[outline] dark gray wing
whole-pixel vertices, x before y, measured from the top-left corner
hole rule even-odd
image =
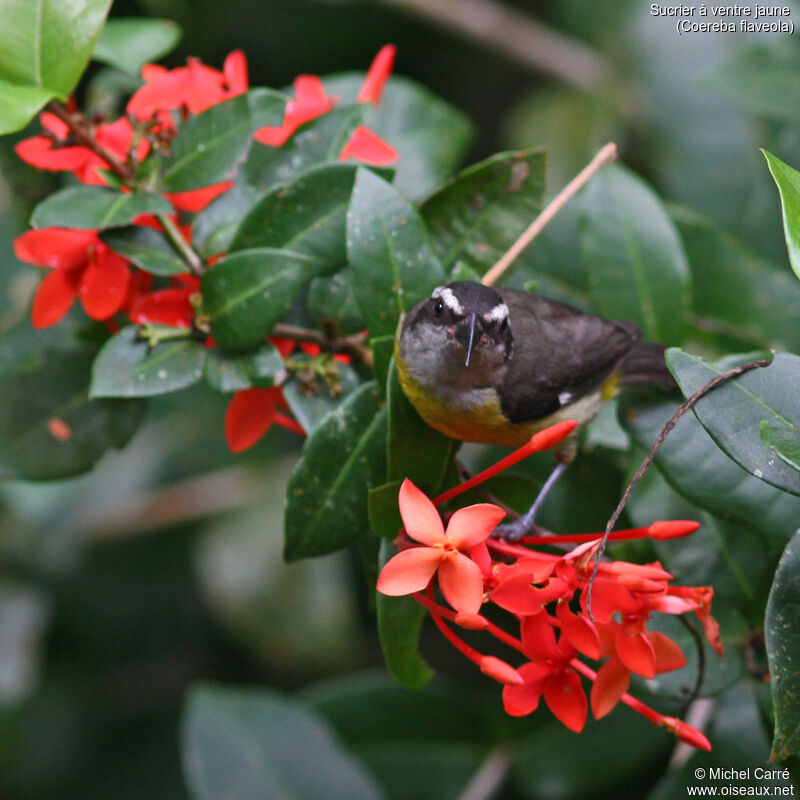
[[[509,308],[509,320],[514,340],[514,347],[504,385],[502,405],[504,413],[514,423],[528,422],[544,417],[584,396],[602,384],[638,342],[641,334],[639,328],[633,323],[606,320],[596,316],[586,314],[568,305],[529,293],[516,290],[500,289],[500,293]]]

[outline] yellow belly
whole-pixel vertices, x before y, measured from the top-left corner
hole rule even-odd
[[[395,349],[395,361],[399,382],[409,400],[426,423],[433,428],[453,438],[470,442],[518,447],[526,443],[534,433],[563,420],[577,419],[582,425],[594,418],[606,401],[618,392],[618,375],[614,373],[596,390],[546,417],[523,423],[510,423],[503,414],[497,394],[494,389],[473,390],[468,393],[460,393],[455,397],[449,397],[444,392],[425,390],[410,373]]]

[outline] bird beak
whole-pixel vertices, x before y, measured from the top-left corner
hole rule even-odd
[[[468,326],[468,338],[466,346],[466,351],[465,366],[468,367],[469,365],[474,345],[475,337],[475,332],[477,321],[477,316],[475,313],[471,313],[465,322]]]

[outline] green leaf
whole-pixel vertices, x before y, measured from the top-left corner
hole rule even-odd
[[[355,300],[352,285],[352,271],[350,267],[344,267],[333,274],[316,277],[310,283],[307,303],[309,316],[316,327],[333,324],[338,335],[348,335],[362,331],[366,327],[363,318]]]
[[[319,264],[308,256],[290,251],[263,248],[238,252],[219,261],[203,277],[201,286],[204,313],[210,320],[212,336],[222,348],[240,351],[256,347],[286,314],[302,284],[316,273]]]
[[[166,199],[157,194],[146,192],[125,193],[97,186],[78,186],[64,189],[50,196],[36,206],[29,221],[34,228],[57,227],[88,229],[100,229],[112,226],[126,225],[141,213],[171,213],[172,207]]]
[[[762,149],[770,171],[779,191],[781,203],[784,231],[790,262],[795,273],[800,279],[800,173],[767,151]]]
[[[371,530],[383,539],[394,540],[403,526],[398,503],[399,492],[403,479],[396,479],[370,490],[368,497],[368,516]]]
[[[364,124],[398,150],[395,184],[405,195],[414,200],[422,199],[451,176],[466,154],[474,137],[473,125],[463,113],[422,86],[408,79],[394,76],[389,79],[378,106],[367,105]],[[326,77],[323,82],[329,94],[339,97],[341,102],[354,102],[364,78],[363,73],[346,73]]]
[[[0,135],[16,132],[24,128],[35,115],[53,96],[53,92],[48,89],[32,86],[17,86],[0,78]]]
[[[781,349],[792,349],[800,340],[800,284],[784,269],[755,254],[742,241],[723,230],[711,220],[684,209],[672,209],[672,216],[681,236],[692,274],[694,309],[700,319],[694,323],[713,333],[739,340],[732,345],[741,349],[754,346],[777,346]]]
[[[446,270],[458,262],[482,275],[504,254],[541,211],[545,186],[545,155],[539,151],[518,151],[498,154],[463,171],[423,203],[420,210],[430,233],[434,248]]]
[[[788,543],[780,560],[769,595],[765,619],[765,635],[775,719],[775,727],[771,760],[782,760],[800,751],[800,695],[797,690],[797,677],[800,672],[800,530]]]
[[[0,80],[24,89],[38,89],[46,99],[55,97],[63,101],[73,90],[85,68],[102,28],[111,0],[3,0],[1,11],[5,24],[0,25]]]
[[[236,184],[214,200],[194,218],[192,229],[192,244],[206,258],[228,251],[232,240],[241,222],[261,197],[261,191],[246,184]]]
[[[777,426],[771,425],[765,421],[761,421],[759,430],[761,439],[764,443],[775,451],[778,456],[794,469],[800,471],[800,429],[796,426]]]
[[[379,386],[385,389],[387,382],[394,349],[394,335],[387,334],[383,336],[370,338],[369,342],[373,355],[373,368],[375,376]]]
[[[682,341],[686,331],[690,292],[689,270],[679,237],[659,199],[641,179],[621,167],[608,167],[594,177],[587,188],[579,235],[582,265],[588,276],[593,303],[600,314],[636,322],[642,329],[645,339],[677,344]]]
[[[428,682],[434,674],[421,657],[418,646],[421,627],[427,615],[426,609],[411,597],[394,597],[376,593],[376,605],[378,632],[386,666],[393,678],[403,686],[412,689],[420,688]],[[396,552],[388,541],[383,540],[381,544],[381,563],[388,561]]]
[[[311,433],[329,413],[337,408],[344,398],[357,388],[361,382],[357,374],[351,365],[329,360],[326,369],[336,371],[328,375],[337,388],[334,395],[325,380],[317,378],[314,383],[318,385],[315,390],[308,387],[298,378],[286,382],[283,387],[283,395],[293,415],[307,433]],[[294,370],[302,362],[300,357],[293,355],[290,361]]]
[[[394,333],[400,314],[428,295],[433,288],[445,281],[445,273],[431,247],[423,222],[410,203],[389,184],[367,169],[360,168],[347,215],[347,247],[348,259],[353,269],[353,286],[355,297],[372,337]]]
[[[693,414],[685,414],[666,438],[656,456],[655,463],[670,485],[688,500],[722,518],[741,523],[773,537],[787,539],[795,532],[800,514],[800,498],[782,491],[752,476],[733,461],[720,449]],[[676,403],[668,401],[649,402],[637,393],[629,393],[621,405],[620,422],[643,450],[649,451],[664,425],[676,410]]]
[[[184,772],[193,800],[262,800],[266,798],[289,798],[297,800],[382,800],[382,793],[368,772],[343,749],[326,723],[304,706],[272,691],[232,689],[201,684],[191,688],[181,726],[181,747]],[[309,754],[313,754],[313,768],[309,763]]]
[[[138,77],[144,64],[155,62],[172,50],[180,40],[182,33],[180,28],[174,21],[166,19],[124,18],[114,18],[107,22],[95,46],[92,58],[111,66]]]
[[[116,252],[131,261],[139,268],[154,275],[163,276],[179,275],[188,272],[188,267],[164,235],[160,232],[154,229],[137,225],[132,225],[101,231],[100,238]]]
[[[292,472],[287,490],[285,524],[285,556],[287,561],[329,553],[345,547],[354,542],[368,528],[367,507],[368,490],[382,480],[385,473],[385,443],[386,414],[379,406],[379,395],[373,381],[353,392],[338,408],[327,415],[305,442],[301,457]]]
[[[388,388],[389,431],[387,441],[388,479],[410,479],[415,485],[432,498],[442,492],[452,466],[453,459],[460,443],[430,428],[417,413],[401,389],[393,360],[389,371]]]
[[[773,425],[793,426],[800,423],[797,401],[797,388],[800,384],[800,356],[778,352],[768,367],[753,369],[737,378],[729,380],[698,401],[694,407],[694,413],[723,451],[751,474],[785,491],[800,495],[800,475],[780,459],[776,459],[769,446],[762,441],[760,435],[760,425],[763,421]],[[687,398],[709,381],[742,360],[738,358],[712,365],[698,357],[672,347],[666,354],[667,364]]]
[[[305,173],[287,185],[277,187],[261,198],[243,220],[230,245],[230,250],[235,251],[260,247],[282,248],[311,256],[327,269],[335,269],[346,262],[346,215],[357,168],[351,165],[338,164],[319,166]]]
[[[96,347],[65,343],[63,330],[58,333],[62,341],[56,342],[40,333],[31,334],[27,324],[0,337],[0,382],[4,389],[0,396],[0,479],[45,480],[69,477],[91,469],[109,447],[121,447],[127,443],[139,425],[144,408],[142,401],[120,400],[90,400],[88,394],[92,362],[96,354]],[[66,433],[69,438],[59,438],[58,433]]]
[[[253,132],[266,125],[281,125],[286,99],[283,95],[268,89],[258,88],[213,106],[183,123],[173,142],[171,154],[163,164],[162,187],[165,192],[183,192],[213,185],[230,178],[237,164],[244,156],[251,143]]]
[[[185,388],[198,381],[202,376],[207,351],[199,342],[188,339],[164,342],[151,349],[146,342],[137,339],[138,329],[134,326],[127,326],[105,344],[97,357],[92,370],[91,397],[141,397],[163,394]]]
[[[224,393],[233,392],[250,388],[269,388],[281,382],[286,373],[283,360],[274,345],[267,340],[255,351],[242,355],[229,354],[217,348],[208,349],[205,366],[205,377],[210,387]]]

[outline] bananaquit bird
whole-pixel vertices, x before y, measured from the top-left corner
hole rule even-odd
[[[561,420],[575,419],[584,427],[623,386],[650,382],[668,390],[676,386],[664,362],[664,346],[640,342],[640,330],[634,323],[607,320],[529,292],[493,287],[461,280],[435,289],[430,297],[416,304],[401,318],[395,343],[395,359],[400,385],[410,401],[428,425],[449,436],[463,441],[519,447],[538,431]],[[506,538],[518,538],[531,528],[535,516],[549,489],[574,457],[577,448],[571,438],[556,453],[557,464],[530,510],[513,525],[500,526]]]

